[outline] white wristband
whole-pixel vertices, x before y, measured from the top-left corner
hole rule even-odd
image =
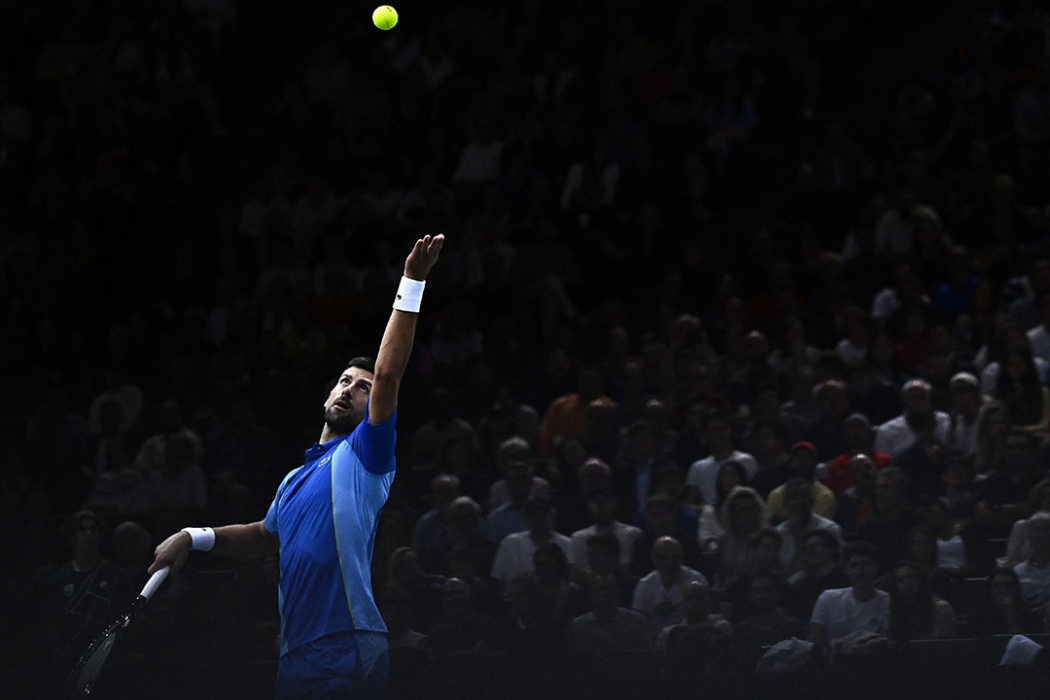
[[[199,528],[187,527],[182,530],[191,536],[193,550],[204,551],[211,551],[215,542],[215,533],[213,529],[209,527]]]
[[[394,309],[407,312],[418,313],[421,305],[421,301],[425,285],[425,281],[412,279],[402,276],[398,291],[393,306]]]

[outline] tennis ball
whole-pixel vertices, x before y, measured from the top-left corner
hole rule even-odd
[[[383,5],[376,8],[372,15],[373,22],[378,29],[385,30],[391,29],[398,23],[398,13],[391,5]]]

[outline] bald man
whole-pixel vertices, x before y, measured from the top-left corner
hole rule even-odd
[[[632,608],[648,617],[654,633],[665,627],[679,622],[683,615],[683,592],[690,583],[697,581],[707,586],[707,579],[699,572],[682,564],[683,550],[681,543],[676,538],[669,536],[663,536],[654,541],[651,551],[654,570],[639,581],[633,596]]]

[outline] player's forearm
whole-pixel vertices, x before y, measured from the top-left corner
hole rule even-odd
[[[252,559],[276,553],[279,540],[261,523],[251,523],[247,525],[228,525],[215,529],[215,543],[211,550],[215,553],[240,559]]]
[[[393,310],[385,330],[375,362],[375,381],[390,381],[396,384],[400,382],[407,367],[412,350],[417,322],[418,314],[404,311]]]
[[[152,574],[165,566],[170,566],[172,574],[176,574],[194,549],[214,552],[220,555],[244,559],[260,558],[276,553],[279,548],[279,539],[265,528],[262,521],[249,524],[225,526],[213,529],[207,528],[188,528],[171,535],[156,548],[154,561],[147,571]]]
[[[212,551],[220,555],[243,559],[253,559],[267,556],[277,553],[279,546],[279,539],[265,528],[261,521],[256,523],[232,525],[215,528],[215,542]]]

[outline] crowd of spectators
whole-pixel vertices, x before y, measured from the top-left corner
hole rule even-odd
[[[0,4],[0,545],[5,659],[60,665],[142,582],[152,546],[179,527],[260,520],[281,478],[317,438],[325,390],[351,356],[375,353],[408,246],[417,236],[444,231],[448,242],[427,286],[417,344],[401,391],[397,477],[376,538],[373,583],[394,646],[447,651],[661,649],[670,664],[753,669],[769,646],[793,638],[849,651],[877,636],[895,641],[1050,631],[1050,10],[1035,1],[949,3],[685,0],[656,15],[638,2],[399,3],[400,25],[381,34],[352,3],[298,2],[296,17],[228,0],[13,0]],[[199,555],[161,597],[139,645],[169,654],[274,656],[276,564],[238,565]]]

